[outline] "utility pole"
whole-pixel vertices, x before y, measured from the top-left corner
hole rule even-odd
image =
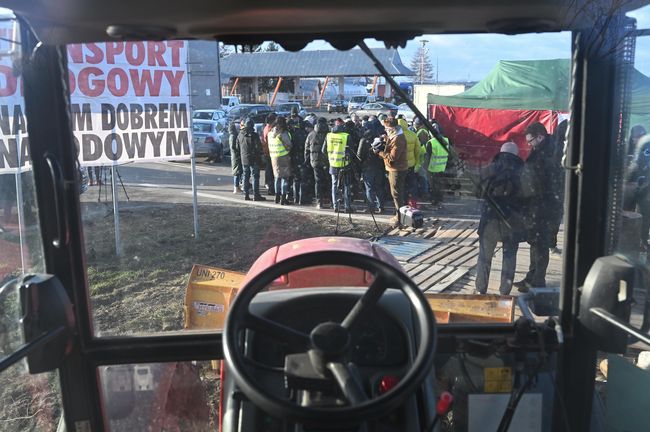
[[[438,55],[436,58],[436,86],[440,85],[439,84],[439,68]]]
[[[425,46],[429,41],[426,39],[422,39],[418,41],[422,44],[422,49],[420,50],[419,63],[419,84],[424,84],[425,66],[428,51]]]

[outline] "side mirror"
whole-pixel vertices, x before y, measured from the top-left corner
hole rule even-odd
[[[634,329],[628,325],[632,306],[634,301],[632,295],[637,272],[636,267],[618,256],[599,257],[591,267],[581,291],[579,321],[589,334],[592,341],[599,350],[614,353],[625,353],[628,343],[628,335],[633,334]]]

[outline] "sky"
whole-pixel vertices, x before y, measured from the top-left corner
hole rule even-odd
[[[420,44],[419,40],[426,39],[431,61],[435,69],[437,63],[439,68],[438,81],[478,81],[485,77],[499,60],[535,60],[565,58],[570,58],[570,49],[571,35],[569,31],[561,33],[529,34],[511,36],[482,34],[464,35],[425,35],[408,42],[406,48],[398,50],[402,61],[408,67]],[[637,40],[637,49],[635,67],[650,77],[650,37],[642,37]],[[650,28],[650,5],[628,14],[637,19],[637,28]],[[314,41],[304,49],[332,49],[328,43],[323,41]],[[367,39],[366,43],[371,47],[384,47],[382,42]]]

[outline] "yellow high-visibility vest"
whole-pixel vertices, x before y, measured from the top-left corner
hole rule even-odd
[[[426,135],[428,141],[431,137],[430,133],[425,129],[421,128],[416,131],[416,135],[418,138],[418,142],[420,145],[419,161],[417,165],[421,167],[425,164],[427,155],[426,152],[426,146],[427,142],[425,140],[425,144],[421,144],[419,140],[421,135],[424,134]]]
[[[269,132],[268,139],[268,143],[269,153],[270,157],[276,158],[290,154],[289,152],[285,147],[280,138],[280,135],[276,136]]]
[[[349,165],[349,160],[347,160],[345,152],[349,134],[345,133],[328,133],[326,137],[328,158],[330,166],[334,168],[343,168]]]
[[[431,156],[428,167],[428,171],[434,173],[444,172],[445,171],[448,159],[448,152],[437,139],[434,137],[427,142],[431,145]],[[446,137],[442,137],[446,145],[449,146],[449,141]]]

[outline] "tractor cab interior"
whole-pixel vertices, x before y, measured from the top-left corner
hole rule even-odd
[[[650,198],[641,160],[650,168],[650,151],[635,125],[650,125],[650,70],[644,36],[650,35],[650,13],[644,0],[542,0],[401,2],[225,2],[34,0],[0,0],[0,69],[0,232],[0,430],[77,431],[167,430],[188,431],[572,431],[645,430],[649,415],[643,407],[649,389],[650,291],[647,262]],[[249,215],[232,196],[231,166],[196,166],[191,149],[181,163],[168,162],[190,148],[192,100],[214,96],[210,90],[191,87],[203,78],[224,80],[217,66],[239,50],[252,56],[273,41],[276,50],[305,53],[326,45],[355,55],[376,70],[372,93],[379,79],[393,98],[405,101],[432,137],[444,142],[459,167],[453,176],[472,180],[497,152],[475,145],[489,138],[476,133],[466,142],[452,137],[464,131],[443,122],[437,76],[423,106],[404,92],[380,51],[402,52],[425,38],[444,64],[464,81],[480,81],[498,60],[503,75],[465,87],[466,106],[499,127],[527,157],[525,123],[543,122],[552,135],[566,119],[567,130],[556,150],[564,186],[557,198],[562,204],[561,257],[551,257],[546,283],[525,293],[476,295],[454,294],[455,283],[477,277],[468,263],[478,255],[478,234],[457,232],[481,202],[450,198],[449,213],[435,213],[435,218],[459,217],[453,225],[439,224],[437,238],[413,240],[406,252],[372,231],[370,209],[366,232],[354,225],[344,236],[332,236],[333,226],[324,215],[313,229],[305,213],[261,206]],[[251,96],[235,94],[240,77],[230,73],[230,95],[265,105],[257,90],[266,88],[273,101],[285,84],[268,75],[251,76]],[[192,194],[175,173],[191,163],[195,235],[158,234],[177,222],[188,227]],[[215,44],[216,78],[196,65],[200,41]],[[219,301],[188,301],[190,289],[201,290],[220,279]],[[324,73],[303,72],[307,78],[319,78],[319,107],[327,89],[331,65],[314,61]],[[198,197],[204,201],[201,239],[198,234],[195,183],[205,190]],[[532,64],[544,64],[554,82],[538,82]],[[135,197],[120,211],[114,191]],[[518,116],[502,125],[496,111]],[[506,74],[515,67],[530,68],[516,77]],[[542,94],[553,94],[552,103],[540,102]],[[536,62],[514,65],[528,56]],[[441,232],[460,240],[453,244]]]

